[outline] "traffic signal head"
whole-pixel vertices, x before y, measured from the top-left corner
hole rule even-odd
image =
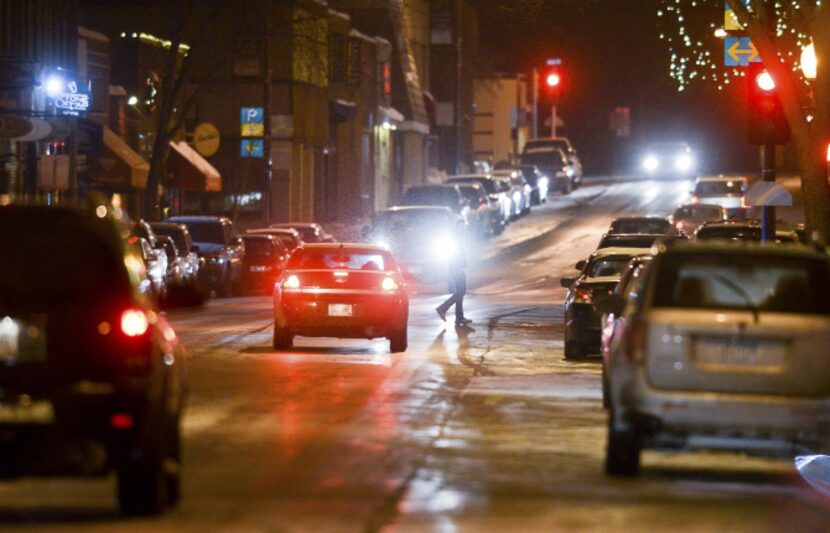
[[[782,107],[774,79],[764,68],[762,63],[751,63],[748,70],[748,113],[749,119],[748,124],[749,144],[758,145],[777,145],[786,144],[790,138],[790,129]]]
[[[557,87],[561,83],[561,78],[558,72],[551,72],[547,74],[545,79],[545,83],[547,87],[553,89]]]
[[[556,67],[551,67],[543,71],[541,81],[543,93],[552,98],[556,98],[562,93],[563,78],[560,70]]]

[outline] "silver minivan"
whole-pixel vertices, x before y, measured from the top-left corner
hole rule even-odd
[[[830,259],[826,253],[799,246],[780,246],[749,243],[708,242],[659,244],[655,258],[624,301],[620,295],[609,297],[600,307],[602,312],[624,313],[609,347],[608,391],[610,403],[606,472],[613,475],[637,475],[642,449],[673,450],[724,450],[779,457],[826,449],[830,430]]]

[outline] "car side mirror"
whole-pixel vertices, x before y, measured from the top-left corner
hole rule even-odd
[[[575,278],[561,278],[560,281],[560,285],[565,288],[570,289],[573,285],[575,281]]]
[[[611,294],[595,303],[595,308],[600,312],[606,314],[613,314],[618,317],[623,311],[625,307],[626,301],[620,294]]]
[[[583,270],[586,264],[586,260],[579,260],[575,265],[575,269],[580,270],[580,271]]]

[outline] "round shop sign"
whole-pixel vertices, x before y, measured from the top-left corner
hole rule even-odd
[[[202,123],[196,126],[193,135],[193,145],[196,151],[201,155],[205,157],[209,157],[213,155],[218,151],[220,144],[220,135],[218,130],[212,123]]]

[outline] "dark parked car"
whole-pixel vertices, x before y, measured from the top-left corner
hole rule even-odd
[[[482,186],[492,202],[498,206],[498,218],[496,225],[498,228],[497,232],[500,233],[511,219],[511,200],[509,196],[510,188],[503,182],[486,175],[461,175],[449,177],[446,181],[447,184],[459,185],[472,183],[476,183]]]
[[[653,234],[674,235],[677,233],[670,220],[662,217],[650,216],[626,216],[615,218],[611,223],[608,234]]]
[[[465,222],[470,223],[470,207],[457,185],[422,185],[408,188],[405,193],[400,205],[407,206],[439,206],[448,208],[454,213],[460,215]]]
[[[168,287],[181,286],[185,285],[184,278],[184,272],[183,261],[171,237],[162,235],[158,235],[157,240],[162,246],[167,256],[167,262],[166,283]]]
[[[601,315],[595,305],[611,294],[619,281],[622,273],[626,266],[633,257],[648,254],[648,250],[636,249],[625,250],[621,249],[604,249],[595,251],[587,261],[579,261],[575,267],[581,271],[577,278],[562,278],[561,285],[569,289],[564,303],[565,337],[564,355],[566,359],[574,359],[589,354],[599,354],[601,346]]]
[[[181,224],[158,222],[149,224],[157,236],[165,235],[172,238],[182,263],[183,282],[192,287],[198,283],[201,260],[196,252],[190,233],[185,225]]]
[[[291,222],[287,223],[272,224],[270,228],[294,229],[298,232],[303,242],[308,243],[335,242],[335,240],[333,236],[325,232],[321,225],[316,223],[308,223]]]
[[[242,239],[238,237],[232,221],[226,217],[212,216],[176,216],[165,220],[165,222],[179,223],[187,226],[199,254],[205,261],[201,274],[204,285],[208,290],[214,290],[221,296],[230,296],[241,291],[244,244]]]
[[[461,184],[456,186],[458,187],[466,201],[470,209],[470,219],[469,223],[473,231],[478,235],[488,237],[497,233],[497,228],[500,227],[498,213],[498,207],[495,202],[491,202],[485,190],[478,184]]]
[[[0,362],[0,387],[3,392],[0,416],[0,473],[1,477],[106,476],[111,472],[117,473],[117,496],[124,514],[154,514],[178,503],[180,491],[180,421],[184,405],[183,361],[175,332],[138,289],[146,275],[135,235],[124,238],[124,229],[110,218],[78,210],[56,207],[0,206],[0,249],[11,250],[0,262]]]
[[[705,222],[723,222],[727,221],[728,217],[726,209],[719,205],[707,204],[702,204],[689,204],[678,206],[670,217],[670,219],[679,233],[687,235],[693,235],[697,228]]]
[[[557,190],[564,194],[569,194],[578,184],[574,177],[574,171],[566,153],[560,148],[555,140],[543,139],[535,139],[527,142],[521,157],[521,164],[526,165],[534,165],[551,180],[550,185],[551,190]]]
[[[275,281],[282,271],[285,262],[289,254],[287,249],[278,238],[268,235],[261,235],[247,234],[242,236],[246,251],[244,262],[244,287],[246,293],[262,293],[271,294],[273,290]]]
[[[733,241],[751,241],[760,242],[762,238],[762,231],[759,220],[744,220],[719,223],[705,223],[699,227],[695,233],[695,240],[706,240],[721,239]],[[779,244],[792,244],[801,242],[796,232],[788,230],[776,230],[775,235],[775,242]]]
[[[140,252],[142,260],[145,266],[146,278],[150,289],[149,294],[156,303],[160,303],[165,297],[167,293],[167,256],[163,249],[154,249],[146,239],[141,237],[136,237],[136,246]],[[161,246],[161,244],[157,242],[157,245]]]
[[[269,235],[277,239],[286,248],[289,253],[301,245],[303,241],[298,231],[292,228],[258,228],[256,229],[250,229],[246,231],[246,234],[257,235]]]

